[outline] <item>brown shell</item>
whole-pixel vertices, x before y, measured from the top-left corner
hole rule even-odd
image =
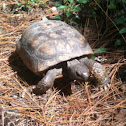
[[[35,73],[43,71],[47,69],[52,66],[64,61],[70,60],[71,58],[75,58],[80,56],[93,53],[91,48],[86,40],[76,29],[61,21],[51,20],[47,20],[49,21],[42,21],[36,22],[31,25],[25,29],[20,40],[19,41],[16,46],[17,47],[17,51],[24,63],[29,69]]]

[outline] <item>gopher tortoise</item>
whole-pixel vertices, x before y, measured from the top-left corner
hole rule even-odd
[[[21,38],[17,43],[16,46],[16,50],[19,55],[23,61],[24,63],[31,71],[40,76],[44,76],[38,84],[37,83],[36,89],[38,89],[43,93],[44,93],[50,88],[53,86],[54,81],[58,76],[63,74],[63,70],[65,70],[68,75],[71,79],[76,80],[87,81],[90,75],[90,73],[93,73],[94,77],[98,80],[98,87],[105,89],[109,86],[109,78],[106,72],[101,64],[93,60],[87,58],[85,55],[93,54],[93,52],[87,41],[76,29],[61,21],[53,20],[50,20],[46,21],[42,21],[36,22],[27,27],[24,31]]]

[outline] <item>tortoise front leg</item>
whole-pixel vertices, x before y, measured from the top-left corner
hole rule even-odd
[[[47,90],[53,86],[54,82],[54,80],[55,80],[57,76],[62,74],[62,68],[58,69],[54,68],[54,69],[49,70],[46,74],[39,82],[34,90],[36,92],[37,91],[38,93],[38,91],[42,94],[46,92]]]
[[[82,62],[86,65],[96,78],[98,81],[98,82],[100,89],[104,89],[103,88],[106,90],[109,85],[110,81],[110,79],[107,73],[101,64],[93,60],[89,59],[86,57],[81,59],[80,58],[80,62]]]

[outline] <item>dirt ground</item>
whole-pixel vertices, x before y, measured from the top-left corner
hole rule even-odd
[[[13,126],[78,126],[126,126],[126,50],[125,52],[126,46],[120,47],[115,47],[111,44],[114,38],[115,31],[106,28],[106,33],[100,38],[98,33],[94,28],[95,26],[91,24],[91,19],[88,18],[90,27],[87,26],[85,29],[85,35],[89,42],[93,50],[102,47],[107,47],[107,51],[103,53],[99,54],[95,54],[96,57],[101,56],[104,60],[101,62],[106,70],[111,80],[110,86],[107,90],[103,90],[99,91],[92,83],[87,84],[83,83],[77,81],[69,82],[66,78],[57,80],[53,88],[48,90],[46,94],[38,95],[32,93],[32,86],[37,84],[41,78],[34,74],[25,66],[20,58],[16,52],[16,44],[19,40],[23,31],[26,27],[34,22],[41,20],[43,16],[49,16],[50,18],[54,15],[58,15],[58,12],[51,12],[49,7],[47,10],[41,11],[37,8],[28,12],[22,11],[21,10],[19,14],[15,9],[11,10],[14,6],[14,2],[10,3],[5,0],[7,7],[3,12],[2,8],[2,4],[0,4],[1,9],[0,16],[0,126],[9,126],[10,123]],[[75,26],[80,32],[82,28]]]

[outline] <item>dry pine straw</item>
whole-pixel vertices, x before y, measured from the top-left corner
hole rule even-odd
[[[80,125],[91,126],[95,125],[96,126],[100,125],[117,126],[124,126],[126,123],[125,117],[126,115],[126,101],[125,96],[126,92],[125,83],[122,84],[122,81],[116,76],[120,67],[123,66],[126,61],[123,57],[120,60],[121,50],[119,55],[115,55],[116,51],[106,53],[106,58],[110,60],[116,59],[119,60],[115,63],[108,63],[104,64],[111,79],[111,84],[109,88],[105,91],[97,91],[96,88],[91,89],[90,85],[84,85],[80,84],[79,90],[74,83],[71,87],[72,91],[72,94],[67,96],[61,95],[58,90],[54,89],[54,91],[46,91],[48,93],[40,96],[32,95],[30,92],[30,86],[29,79],[34,80],[37,76],[32,75],[22,63],[17,55],[14,53],[15,49],[15,42],[19,40],[22,30],[29,24],[31,17],[27,15],[27,20],[23,19],[15,20],[16,24],[11,18],[1,14],[2,18],[0,20],[2,23],[0,33],[0,106],[1,104],[0,113],[2,118],[9,118],[9,122],[11,122],[17,118],[20,120],[16,124],[22,125],[24,124],[29,126],[34,125],[45,125],[43,124],[50,125]],[[23,76],[28,79],[23,79],[17,74],[19,73]],[[5,123],[2,119],[0,123]],[[33,77],[33,79],[31,79],[31,74]]]

